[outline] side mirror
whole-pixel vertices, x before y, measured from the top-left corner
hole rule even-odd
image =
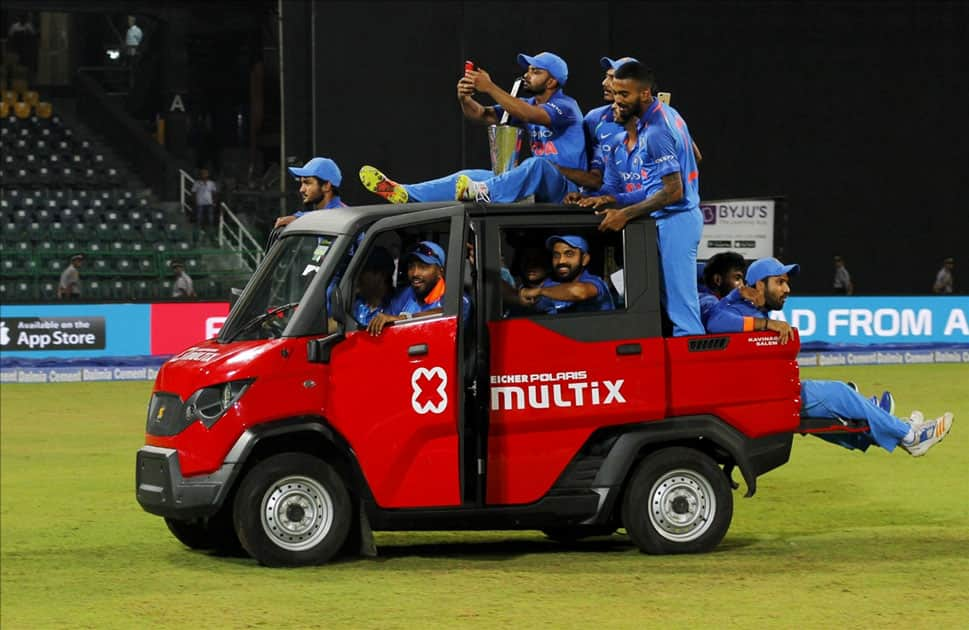
[[[342,294],[339,289],[339,287],[335,287],[329,298],[329,317],[340,324],[345,326],[346,315],[345,306]]]

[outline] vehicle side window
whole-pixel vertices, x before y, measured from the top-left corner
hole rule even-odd
[[[608,312],[625,309],[625,274],[623,268],[622,233],[601,233],[593,227],[571,227],[543,226],[522,228],[517,226],[500,229],[502,318],[535,316],[555,314]]]
[[[347,311],[359,328],[365,328],[379,314],[398,316],[407,312],[413,319],[440,316],[445,295],[460,289],[463,283],[459,277],[452,283],[445,275],[450,229],[450,221],[437,221],[424,224],[411,225],[379,232],[368,242],[367,249],[355,255],[363,260],[352,279]]]

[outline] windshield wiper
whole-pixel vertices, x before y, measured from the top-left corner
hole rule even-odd
[[[241,334],[269,318],[298,306],[299,302],[291,302],[271,309],[264,313],[257,316],[250,320],[242,326],[230,337],[224,343],[229,343],[236,339]]]

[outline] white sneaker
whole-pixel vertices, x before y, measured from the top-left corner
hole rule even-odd
[[[934,445],[943,440],[950,430],[953,422],[953,416],[952,412],[947,412],[940,417],[930,421],[924,421],[921,412],[913,412],[910,424],[915,434],[914,439],[910,442],[902,441],[900,445],[914,457],[922,456]],[[916,413],[919,419],[916,420]]]

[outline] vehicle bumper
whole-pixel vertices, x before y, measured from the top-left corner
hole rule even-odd
[[[144,446],[137,452],[136,467],[136,494],[139,504],[150,513],[166,517],[184,519],[210,516],[216,512],[222,504],[228,491],[234,465],[226,464],[214,473],[186,478],[182,476],[177,450],[152,446]]]

